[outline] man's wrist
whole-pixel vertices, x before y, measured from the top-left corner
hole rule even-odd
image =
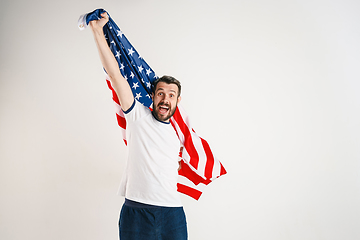
[[[103,29],[100,27],[92,27],[92,31],[94,35],[99,36],[105,35],[104,34]]]

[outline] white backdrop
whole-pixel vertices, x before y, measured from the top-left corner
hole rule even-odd
[[[184,195],[182,199],[187,216],[190,240],[214,239],[280,240],[299,239],[353,240],[360,239],[360,54],[360,2],[347,0],[305,0],[197,1],[193,0],[171,1],[167,0],[95,1],[1,0],[0,107],[0,240],[39,240],[118,239],[117,221],[123,198],[116,195],[126,156],[126,152],[115,117],[113,105],[90,30],[80,32],[77,27],[78,16],[98,8],[106,9],[144,58],[159,75],[172,75],[181,80],[183,85],[183,104],[189,115],[198,134],[208,140],[217,155],[228,170],[228,174],[211,184],[197,203]]]

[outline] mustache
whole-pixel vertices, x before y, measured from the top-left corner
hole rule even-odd
[[[161,102],[157,105],[158,107],[162,106],[166,106],[166,107],[170,108],[170,104],[162,102]]]

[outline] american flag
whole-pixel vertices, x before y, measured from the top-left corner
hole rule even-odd
[[[197,200],[199,199],[205,186],[220,176],[226,174],[226,170],[221,163],[213,154],[207,141],[197,135],[190,124],[189,119],[180,103],[170,121],[176,132],[184,149],[180,152],[179,156],[182,166],[178,173],[179,175],[177,187],[178,191]],[[151,109],[152,105],[151,94],[151,88],[152,84],[158,77],[155,73],[131,44],[110,16],[109,21],[103,28],[106,40],[118,63],[122,75],[128,82],[132,90],[135,99]],[[112,93],[113,100],[115,104],[117,121],[121,129],[123,138],[126,145],[126,121],[117,96],[112,86],[109,78],[107,76],[106,81]],[[105,10],[98,9],[90,13],[82,15],[78,21],[78,25],[81,30],[87,27],[90,21],[100,19]]]

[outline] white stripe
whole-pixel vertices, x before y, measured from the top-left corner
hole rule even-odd
[[[171,119],[173,124],[175,128],[175,130],[177,133],[180,141],[183,146],[184,144],[185,139],[184,135],[180,129],[180,127],[179,127],[177,122],[176,122],[174,118]]]
[[[206,178],[202,172],[200,172],[192,166],[189,162],[190,157],[188,153],[184,147],[183,152],[183,159],[187,164],[193,172],[194,172],[198,175],[205,180],[206,180]]]
[[[204,149],[200,138],[198,137],[196,133],[192,132],[191,137],[192,135],[192,140],[195,148],[199,156],[199,160],[197,168],[197,171],[201,173],[203,175],[205,175],[205,169],[207,157]]]
[[[183,176],[179,175],[178,178],[178,183],[179,183],[192,188],[198,190],[198,191],[203,192],[203,191],[206,186],[206,185],[201,183],[197,185],[196,185],[187,178]]]
[[[214,165],[212,171],[212,176],[211,181],[215,179],[220,176],[221,167],[220,162],[214,155]]]
[[[127,140],[126,137],[126,129],[124,129],[121,127],[120,127],[123,139],[124,140],[126,141]]]
[[[120,105],[114,101],[115,109],[116,114],[117,114],[121,117],[125,118],[125,116]]]

